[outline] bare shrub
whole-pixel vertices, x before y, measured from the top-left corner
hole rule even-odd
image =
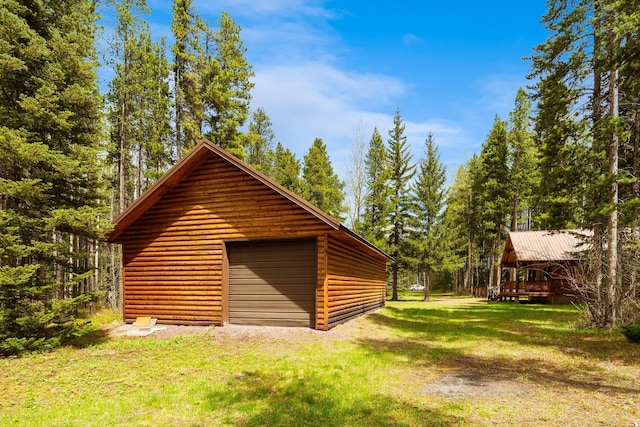
[[[616,325],[630,325],[640,322],[640,287],[637,282],[640,277],[640,231],[636,229],[621,230],[618,241],[618,276],[614,301],[610,301],[606,288],[607,283],[605,249],[598,254],[593,241],[588,245],[588,249],[578,254],[580,261],[566,277],[572,291],[577,298],[583,311],[583,325],[590,327],[605,327],[609,324],[608,311],[611,305],[616,307],[617,314]]]

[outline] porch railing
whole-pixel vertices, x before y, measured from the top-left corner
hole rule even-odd
[[[506,281],[501,283],[500,292],[503,293],[517,293],[542,292],[551,293],[554,288],[554,281],[523,281],[519,282],[513,281]]]

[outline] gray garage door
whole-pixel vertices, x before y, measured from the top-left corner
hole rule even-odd
[[[229,323],[234,324],[266,325],[277,326],[300,326],[313,327],[315,322],[315,310],[316,258],[316,241],[300,241],[258,242],[249,242],[233,243],[228,245],[229,269]]]

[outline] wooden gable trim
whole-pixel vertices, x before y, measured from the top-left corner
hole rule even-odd
[[[515,267],[518,262],[513,245],[512,241],[510,236],[507,236],[507,240],[505,244],[505,248],[502,255],[501,262],[501,267]]]

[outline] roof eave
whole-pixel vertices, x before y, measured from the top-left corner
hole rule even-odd
[[[345,226],[341,224],[339,229],[354,239],[365,246],[372,250],[384,258],[389,262],[394,262],[395,260],[393,257],[386,253],[357,233],[351,230]]]

